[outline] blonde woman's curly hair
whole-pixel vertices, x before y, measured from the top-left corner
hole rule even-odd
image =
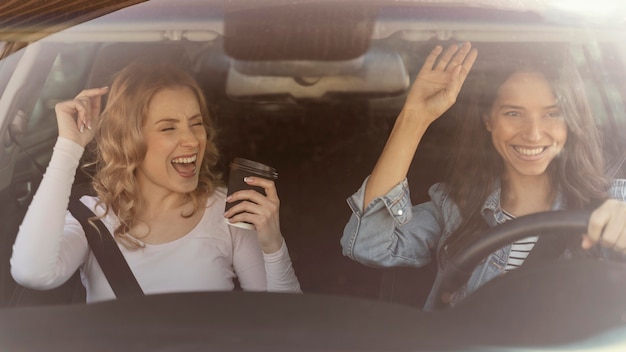
[[[191,89],[198,100],[207,136],[207,143],[204,157],[200,166],[198,187],[187,195],[194,205],[193,212],[180,215],[187,217],[193,215],[203,204],[198,203],[202,195],[212,195],[220,180],[220,174],[214,170],[220,156],[214,141],[216,132],[203,93],[195,80],[186,72],[173,66],[162,64],[148,64],[135,62],[122,69],[116,76],[111,86],[106,106],[100,117],[94,141],[95,169],[92,185],[99,199],[99,204],[104,205],[107,213],[112,211],[120,221],[114,232],[115,239],[129,249],[141,248],[143,243],[128,232],[136,223],[137,210],[142,207],[136,175],[136,170],[145,158],[146,146],[142,130],[148,111],[148,106],[153,96],[162,89],[186,87]]]

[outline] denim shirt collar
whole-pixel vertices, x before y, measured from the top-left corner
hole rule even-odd
[[[493,227],[504,222],[506,218],[500,206],[501,196],[501,182],[498,178],[494,183],[492,191],[485,201],[481,210],[481,214],[489,226]],[[561,210],[565,208],[565,198],[559,187],[554,201],[551,210]]]

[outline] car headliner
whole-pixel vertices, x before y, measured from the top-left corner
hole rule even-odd
[[[528,32],[535,37],[538,31],[544,31],[546,24],[550,29],[555,24],[565,26],[570,32],[573,27],[581,30],[590,29],[586,24],[592,24],[592,29],[618,29],[617,35],[621,36],[621,30],[626,24],[626,17],[618,15],[626,11],[626,4],[611,3],[606,0],[597,0],[610,6],[602,6],[606,12],[612,11],[601,16],[595,11],[586,11],[582,8],[571,5],[565,6],[560,0],[536,0],[522,1],[500,0],[367,0],[342,1],[338,5],[328,0],[265,0],[261,2],[252,2],[244,0],[179,0],[175,2],[152,0],[150,8],[171,8],[163,13],[172,14],[171,10],[198,9],[210,6],[228,12],[250,9],[287,7],[296,8],[300,5],[330,5],[338,7],[362,8],[368,6],[404,7],[408,6],[434,9],[419,12],[419,17],[432,27],[432,21],[444,21],[452,26],[466,23],[468,18],[473,25],[483,22],[488,30],[493,31],[492,21],[501,26],[512,23],[529,25],[520,32]],[[36,0],[8,0],[0,4],[0,59],[5,57],[31,43],[52,34],[116,11],[120,9],[148,1],[146,0],[52,0],[44,2]],[[266,15],[274,11],[262,12]],[[458,40],[471,40],[458,38]],[[577,33],[573,36],[581,36]]]
[[[129,6],[148,1],[146,0],[50,0],[46,1],[34,0],[7,0],[0,4],[0,60],[30,43],[38,40],[51,34]],[[579,9],[568,3],[566,7],[562,1],[552,0],[514,1],[510,0],[407,0],[385,1],[373,0],[375,1],[353,1],[359,6],[368,5],[385,4],[389,6],[420,5],[442,7],[486,8],[525,13],[534,13],[549,17],[554,11],[572,14],[576,20],[593,17],[594,13],[588,9]],[[313,3],[327,3],[331,4],[335,1],[321,0],[316,1],[306,0],[265,0],[261,3],[254,1],[215,0],[202,2],[224,7],[229,10],[264,7],[279,5],[291,5]],[[613,14],[620,13],[625,5],[606,2],[607,6],[600,6]],[[188,2],[194,3],[194,1],[177,1],[174,7],[183,6]],[[621,26],[626,22],[624,17],[614,18]],[[607,23],[602,18],[602,24]]]

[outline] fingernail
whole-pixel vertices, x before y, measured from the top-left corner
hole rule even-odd
[[[252,177],[244,177],[244,182],[249,183],[249,182],[253,182],[254,180],[254,178]]]
[[[82,134],[84,131],[84,125],[85,127],[84,123],[82,124],[81,125],[79,129],[79,130]]]
[[[107,86],[105,86],[100,89],[106,89],[110,88]]]
[[[230,201],[232,198],[232,196],[227,196],[225,200],[228,201]]]
[[[90,121],[87,125],[87,128],[90,130],[92,130],[92,126]]]

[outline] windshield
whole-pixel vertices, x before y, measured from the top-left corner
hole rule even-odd
[[[229,291],[271,291],[272,279],[258,287],[246,278],[246,260],[237,264],[238,257],[256,258],[269,278],[274,264],[265,252],[237,252],[239,237],[262,226],[249,218],[235,218],[240,227],[231,226],[228,202],[236,187],[230,179],[261,168],[261,178],[272,180],[272,186],[254,184],[264,198],[247,198],[246,206],[262,206],[270,198],[275,209],[268,218],[276,224],[287,263],[277,272],[295,277],[278,282],[307,297],[326,297],[389,304],[389,311],[416,315],[434,309],[441,273],[449,262],[473,266],[448,295],[449,313],[423,319],[424,326],[449,326],[471,336],[466,324],[497,329],[493,334],[515,338],[468,344],[512,347],[602,345],[623,344],[624,319],[595,325],[592,332],[578,325],[542,335],[505,333],[507,323],[495,323],[486,316],[512,303],[496,293],[479,293],[491,280],[516,277],[511,265],[531,269],[533,247],[545,233],[565,232],[560,221],[558,231],[533,228],[536,219],[519,226],[529,232],[511,235],[481,257],[455,262],[470,247],[486,243],[493,227],[523,216],[558,210],[576,210],[577,231],[607,198],[623,203],[626,136],[626,7],[619,2],[537,1],[268,1],[260,2],[149,0],[107,3],[96,8],[79,1],[63,16],[54,16],[61,4],[31,12],[10,5],[7,14],[25,13],[20,22],[1,15],[0,42],[0,205],[1,240],[0,305],[4,309],[62,307],[85,311],[116,298],[79,224],[65,209],[81,183],[93,188],[80,199],[94,210],[106,205],[111,212],[101,218],[118,243],[145,294]],[[107,144],[120,155],[115,159],[97,159],[104,152],[91,140],[81,145],[75,157],[53,164],[65,126],[59,123],[59,106],[94,88],[107,118],[120,111],[139,123],[112,127]],[[195,83],[169,83],[162,99],[146,85],[136,93],[122,88],[121,71],[128,67],[152,67],[161,64],[183,70]],[[49,243],[55,250],[34,276],[15,281],[20,249],[37,242],[41,233],[20,242],[29,221],[42,233],[57,226],[64,235]],[[449,104],[431,119],[416,89],[436,80],[424,76],[424,67],[462,76]],[[182,225],[144,205],[163,189],[192,197]],[[522,286],[563,290],[576,274],[551,274],[544,284]],[[70,169],[61,183],[39,189],[49,164],[52,169]],[[63,201],[40,206],[41,211],[29,217],[31,203],[62,190]],[[181,130],[201,141],[191,149],[170,141]],[[397,122],[412,111],[422,114],[423,129]],[[142,236],[144,223],[168,233],[155,240]],[[202,213],[219,203],[207,230],[200,231],[205,220]],[[543,169],[529,171],[528,165],[553,152]],[[524,196],[544,192],[542,202],[514,202]],[[84,130],[98,130],[82,119],[78,112],[71,120]],[[205,186],[219,196],[217,201],[193,193]],[[534,304],[526,302],[511,309],[512,320]],[[597,252],[623,251],[619,235],[614,244]],[[518,266],[510,261],[511,250],[525,252]],[[134,201],[118,202],[103,194],[123,194]],[[623,264],[623,253],[612,253],[606,261]],[[190,190],[185,183],[210,164]],[[196,284],[204,275],[220,277],[215,283]],[[528,313],[529,331],[542,330]],[[183,243],[199,231],[198,246]],[[197,257],[198,270],[180,264]],[[460,66],[456,74],[442,62],[448,60]],[[508,71],[514,60],[523,79]],[[555,258],[576,257],[565,250],[566,244]],[[64,208],[61,215],[49,221],[53,208]],[[142,142],[127,142],[135,129]],[[211,238],[215,231],[226,233],[227,240]],[[95,177],[119,162],[119,170]],[[408,131],[417,138],[391,138]],[[450,326],[445,314],[460,314]],[[216,248],[210,256],[196,248]],[[595,271],[576,269],[602,280]],[[465,122],[476,115],[476,129]],[[530,236],[531,248],[518,246]],[[164,197],[154,204],[164,205],[173,198]],[[461,314],[486,315],[465,320]],[[193,113],[182,102],[192,99]],[[560,76],[575,71],[576,80]],[[95,142],[107,139],[93,131]],[[270,242],[260,235],[259,248]],[[496,114],[496,105],[508,110]]]

